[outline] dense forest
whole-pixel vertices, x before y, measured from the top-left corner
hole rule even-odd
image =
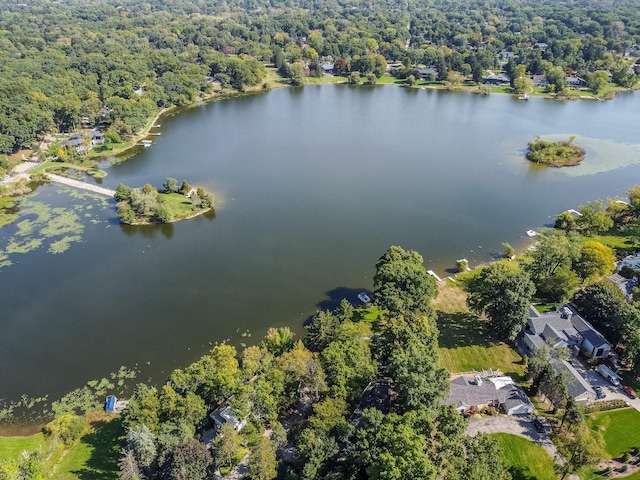
[[[89,126],[98,126],[112,137],[127,136],[142,128],[150,117],[163,107],[188,104],[211,93],[215,86],[242,91],[265,80],[265,64],[272,64],[295,84],[303,83],[305,75],[322,75],[322,63],[331,63],[335,73],[384,74],[388,63],[402,65],[396,74],[419,77],[418,65],[433,67],[439,81],[456,72],[469,81],[479,82],[487,70],[504,68],[512,81],[523,74],[546,74],[556,90],[564,88],[565,71],[586,78],[607,70],[612,81],[622,86],[633,86],[638,77],[629,68],[635,59],[623,56],[640,42],[640,18],[635,1],[625,0],[615,2],[484,0],[471,1],[411,0],[400,2],[321,1],[289,0],[279,2],[255,0],[148,2],[106,0],[102,1],[75,0],[62,2],[38,0],[21,3],[2,0],[0,4],[0,155],[31,147],[44,132],[66,132]]]

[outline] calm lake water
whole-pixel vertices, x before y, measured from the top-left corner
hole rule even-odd
[[[169,226],[121,227],[117,222],[114,204],[95,203],[92,209],[77,210],[83,238],[58,255],[48,253],[46,245],[29,253],[8,255],[14,264],[0,269],[0,398],[49,393],[56,396],[126,365],[143,367],[143,376],[161,382],[171,369],[185,365],[207,351],[212,343],[229,339],[235,343],[257,341],[270,326],[289,326],[299,332],[308,316],[345,296],[355,302],[358,291],[371,288],[375,261],[392,244],[420,251],[427,267],[443,275],[463,256],[473,265],[489,260],[505,241],[522,248],[527,244],[524,231],[551,223],[557,213],[595,199],[619,195],[640,180],[639,120],[640,94],[623,94],[608,102],[557,102],[535,98],[525,103],[509,96],[436,92],[389,87],[369,88],[327,86],[278,90],[255,96],[219,101],[163,118],[153,145],[125,163],[109,168],[102,185],[113,188],[120,182],[134,186],[151,183],[159,187],[168,175],[214,191],[217,213]],[[523,159],[525,146],[536,134],[570,136],[587,148],[588,159],[574,170],[538,168]],[[26,200],[71,209],[80,202],[69,189],[47,184]],[[0,249],[4,249],[16,233],[16,225],[0,229]]]

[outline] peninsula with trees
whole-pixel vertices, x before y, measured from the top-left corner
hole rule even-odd
[[[213,196],[201,187],[192,187],[185,179],[180,185],[175,178],[167,177],[160,191],[148,183],[140,188],[132,188],[123,184],[117,186],[114,197],[117,202],[118,216],[122,224],[137,225],[155,223],[169,223],[194,217],[214,208],[214,201]]]

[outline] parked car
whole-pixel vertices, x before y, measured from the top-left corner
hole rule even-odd
[[[544,425],[539,419],[535,419],[533,422],[534,426],[539,433],[543,433],[547,430],[546,429]]]
[[[593,388],[596,394],[596,398],[599,399],[605,398],[606,396],[605,392],[604,391],[601,386],[597,386]]]
[[[637,398],[636,392],[630,387],[625,385],[625,386],[622,387],[623,391],[631,398],[633,399]]]

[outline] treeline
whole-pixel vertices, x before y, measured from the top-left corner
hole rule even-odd
[[[436,322],[430,303],[437,291],[434,279],[425,272],[421,255],[392,246],[377,262],[374,284],[380,317],[372,323],[361,319],[362,314],[344,299],[336,310],[319,312],[310,323],[302,340],[296,340],[288,328],[270,329],[263,341],[238,353],[234,347],[223,344],[184,369],[174,370],[162,388],[139,383],[122,417],[126,432],[119,478],[196,479],[212,478],[215,471],[226,474],[248,453],[249,479],[330,479],[367,478],[465,479],[510,479],[496,442],[483,434],[473,437],[465,436],[466,421],[454,408],[441,405],[449,392],[448,375],[439,363]],[[204,427],[212,423],[207,414],[228,407],[233,415],[217,432],[209,450],[199,439]],[[60,437],[65,431],[58,419],[49,429]],[[74,436],[76,425],[69,418],[67,436]]]
[[[558,90],[562,88],[567,67],[587,78],[587,72],[611,70],[615,82],[628,87],[638,80],[620,56],[629,45],[640,43],[640,27],[635,2],[626,0],[613,4],[534,1],[525,4],[511,0],[477,0],[472,3],[440,0],[415,0],[394,5],[383,1],[355,2],[289,0],[275,4],[261,0],[216,2],[182,2],[90,1],[16,3],[4,0],[0,2],[0,155],[31,146],[42,132],[74,130],[83,125],[99,125],[121,136],[139,130],[158,109],[171,105],[184,105],[212,92],[214,81],[239,91],[265,80],[264,63],[273,63],[296,84],[307,75],[320,75],[322,62],[334,63],[337,73],[381,76],[387,63],[402,62],[401,76],[420,75],[416,65],[434,66],[438,79],[456,78],[455,73],[478,83],[486,69],[499,68],[498,55],[502,50],[514,53],[508,70],[520,66],[530,74],[548,74]]]

